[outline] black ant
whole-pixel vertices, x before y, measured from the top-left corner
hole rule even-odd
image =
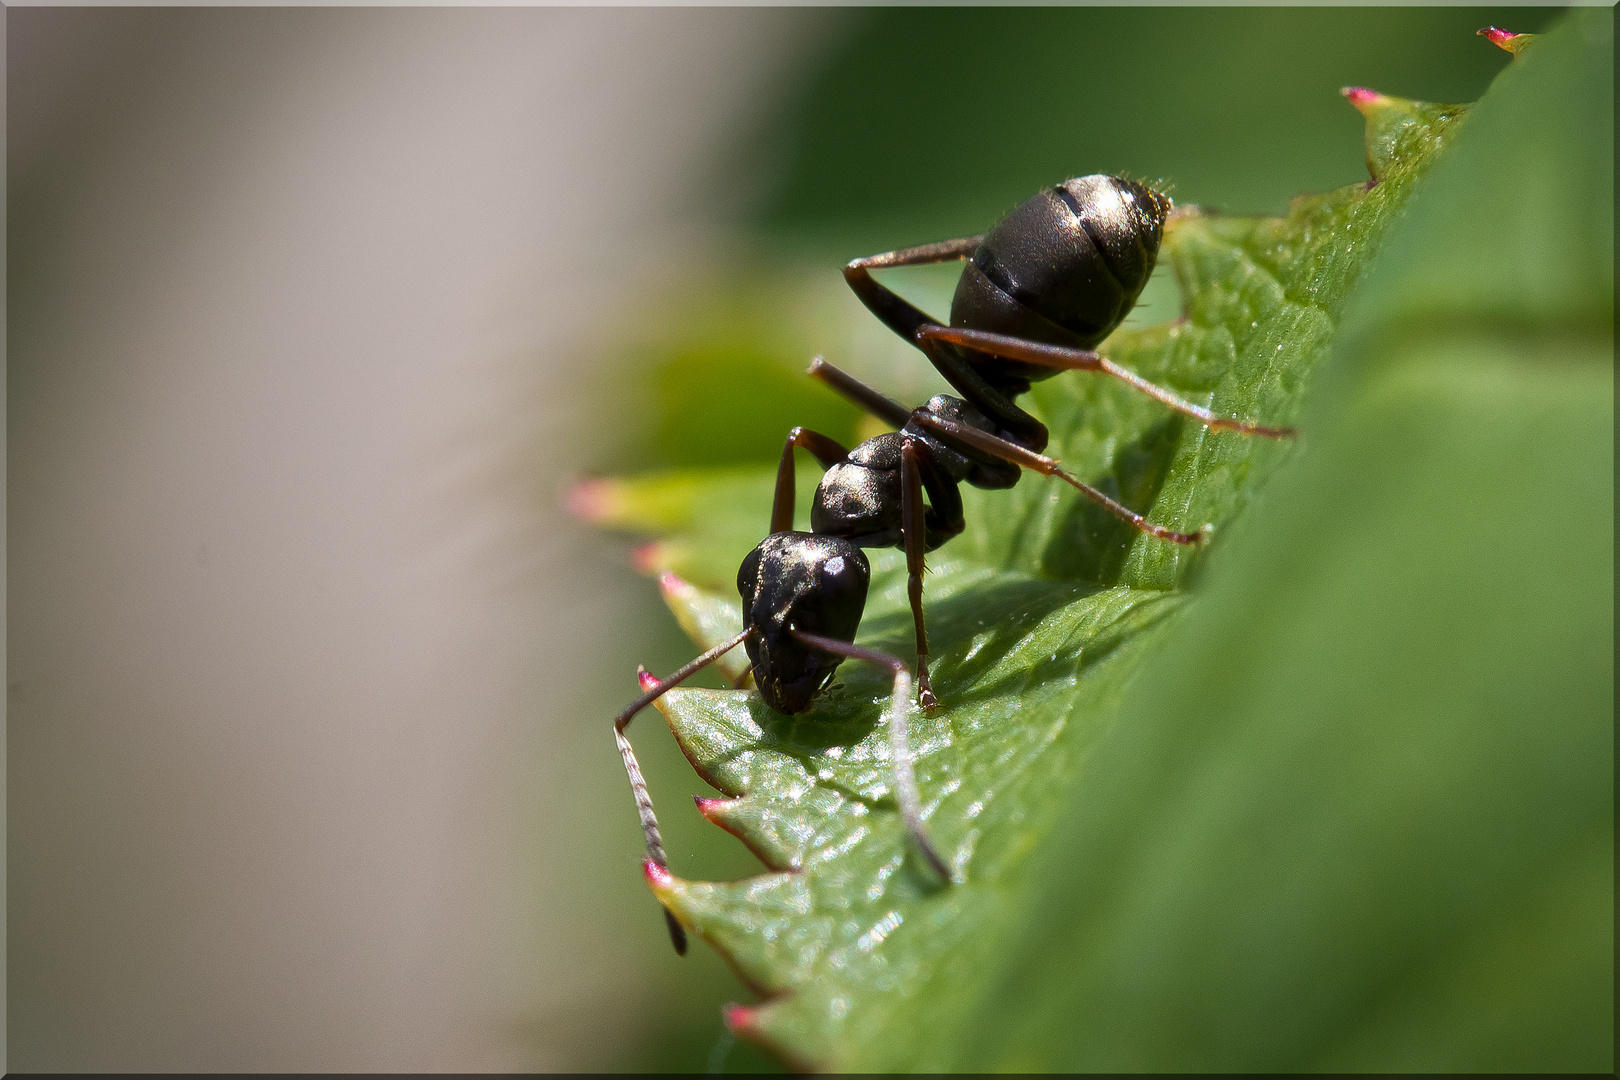
[[[917,345],[963,398],[940,395],[910,410],[817,357],[808,373],[896,429],[849,449],[820,433],[794,427],[783,449],[773,503],[769,534],[741,563],[737,584],[744,605],[742,630],[661,681],[643,673],[644,693],[615,719],[615,733],[635,795],[647,845],[646,873],[667,875],[667,862],[648,790],[624,730],[638,711],[735,646],[744,643],[760,694],[769,707],[788,714],[805,712],[847,658],[890,670],[893,680],[888,723],[897,801],[909,835],[931,869],[948,883],[954,876],[925,832],[905,729],[912,693],[908,665],[887,653],[852,644],[866,601],[870,572],[862,547],[900,547],[906,554],[909,599],[916,630],[918,703],[927,710],[938,706],[930,681],[922,598],[924,555],[964,531],[959,483],[986,489],[1011,488],[1026,468],[1061,479],[1144,533],[1178,544],[1194,544],[1202,536],[1156,526],[1042,455],[1050,437],[1044,425],[1012,403],[1032,383],[1066,369],[1102,371],[1216,429],[1279,438],[1293,432],[1217,416],[1089,351],[1124,320],[1151,274],[1171,203],[1167,196],[1120,177],[1087,176],[1041,192],[1015,209],[987,234],[856,259],[845,268],[845,277],[864,304],[894,331]],[[952,302],[952,327],[945,327],[871,278],[869,270],[968,259]],[[826,470],[814,496],[810,533],[793,531],[796,447],[808,450]],[[664,912],[677,953],[685,953],[685,932],[667,907]]]

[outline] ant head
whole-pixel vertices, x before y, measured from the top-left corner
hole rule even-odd
[[[785,714],[807,711],[815,695],[830,681],[842,658],[807,646],[790,635],[791,629],[852,642],[864,608],[870,573],[867,560],[859,548],[842,538],[797,532],[779,532],[767,537],[743,560],[738,575],[738,587],[744,606],[744,627],[759,631],[745,642],[759,689],[767,704]]]

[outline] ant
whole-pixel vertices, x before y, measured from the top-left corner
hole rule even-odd
[[[1214,429],[1281,439],[1294,432],[1214,415],[1090,351],[1123,321],[1150,277],[1171,205],[1169,197],[1126,179],[1099,175],[1073,179],[1021,203],[987,234],[854,259],[843,273],[858,297],[884,324],[919,347],[962,398],[940,395],[910,410],[817,357],[808,374],[896,429],[847,449],[826,435],[799,426],[790,431],[780,460],[768,536],[743,559],[736,582],[744,606],[742,631],[660,681],[641,671],[644,693],[615,719],[615,735],[634,793],[647,845],[646,874],[667,875],[667,859],[646,785],[624,731],[635,714],[740,643],[745,646],[760,694],[769,707],[790,715],[806,711],[846,658],[889,670],[893,679],[888,724],[897,801],[908,835],[933,871],[946,883],[954,876],[925,831],[906,732],[913,683],[906,663],[884,652],[852,644],[866,601],[870,570],[862,548],[899,546],[906,554],[909,600],[915,625],[917,704],[935,709],[922,600],[924,556],[965,529],[959,485],[1010,489],[1026,469],[1059,478],[1142,532],[1175,544],[1194,545],[1203,532],[1182,533],[1158,526],[1060,468],[1057,460],[1042,454],[1050,438],[1046,427],[1012,402],[1033,383],[1064,370],[1102,371]],[[948,328],[873,280],[870,270],[955,260],[967,260],[953,300]],[[809,533],[794,531],[795,449],[808,450],[826,470],[814,496]],[[667,907],[664,912],[677,953],[685,953],[685,931]]]

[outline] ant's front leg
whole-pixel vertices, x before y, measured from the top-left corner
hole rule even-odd
[[[773,503],[770,530],[772,534],[792,530],[795,505],[795,472],[794,451],[796,447],[809,450],[826,469],[846,459],[848,450],[831,438],[804,427],[795,427],[789,432],[780,461]]]
[[[1204,424],[1212,430],[1222,430],[1275,439],[1291,438],[1298,433],[1293,427],[1272,427],[1218,415],[1206,408],[1196,405],[1089,350],[1054,345],[988,332],[929,325],[917,328],[916,335],[919,342],[935,342],[964,347],[999,357],[1052,368],[1101,372],[1126,383],[1135,389]]]

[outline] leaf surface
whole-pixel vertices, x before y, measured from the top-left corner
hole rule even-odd
[[[1083,778],[1085,786],[1017,885],[1036,896],[971,1022],[935,1064],[966,1069],[1410,1072],[1613,1071],[1613,222],[1612,9],[1576,13],[1517,57],[1470,114],[1367,274],[1302,420],[1310,441],[1230,533],[1150,680],[1140,680]]]

